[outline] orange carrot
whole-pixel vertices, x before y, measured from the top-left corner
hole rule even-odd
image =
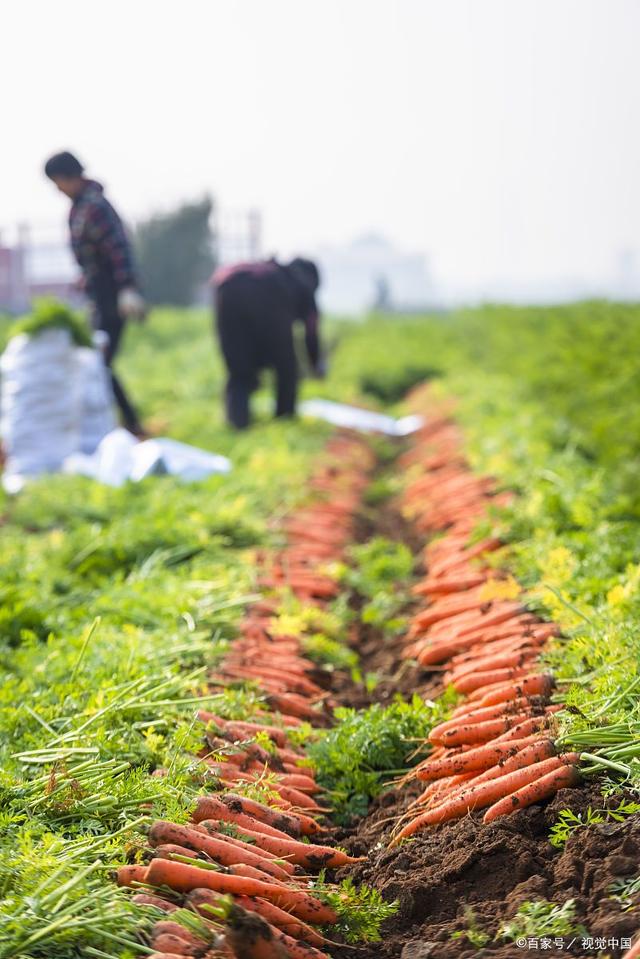
[[[509,683],[504,686],[486,694],[480,701],[480,705],[487,706],[524,696],[533,695],[549,696],[555,684],[553,677],[548,674],[536,674],[521,678],[515,683]]]
[[[152,936],[152,941],[153,947],[161,953],[183,957],[193,957],[193,959],[200,959],[203,953],[203,946],[206,950],[206,946],[202,940],[200,944],[194,944],[182,937],[170,934],[162,933],[156,936]]]
[[[323,828],[310,817],[305,814],[297,812],[286,812],[261,803],[255,800],[229,792],[220,797],[227,807],[233,811],[242,812],[295,837],[301,835],[312,835],[323,831]],[[201,818],[210,818],[206,816]]]
[[[260,821],[254,817],[230,809],[226,803],[216,797],[199,797],[197,811],[192,818],[197,822],[201,822],[205,819],[216,819],[231,823],[276,837],[283,838],[291,838],[290,834]]]
[[[456,692],[467,694],[475,691],[498,683],[512,681],[524,677],[528,671],[528,666],[523,666],[516,668],[500,668],[484,671],[474,671],[453,682],[453,686]]]
[[[178,892],[188,893],[197,888],[208,888],[220,893],[253,896],[265,898],[292,913],[307,922],[318,924],[334,924],[337,919],[336,912],[307,893],[267,882],[229,875],[166,860],[153,859],[147,870],[146,883],[156,886],[167,886]]]
[[[328,866],[334,868],[361,861],[361,858],[354,858],[335,848],[304,843],[291,839],[280,839],[249,830],[243,830],[242,834],[248,836],[257,847],[279,857],[310,869],[317,869]],[[215,834],[220,824],[214,820],[206,820],[199,824],[209,832]]]
[[[483,818],[483,822],[489,823],[503,816],[512,814],[518,810],[542,801],[553,795],[561,789],[580,785],[581,777],[574,763],[579,757],[574,753],[572,760],[565,756],[559,758],[566,763],[559,768],[552,770],[540,778],[523,786],[515,792],[506,796],[495,803],[488,809]]]
[[[558,769],[562,762],[557,756],[519,769],[477,786],[472,785],[436,807],[424,813],[411,822],[399,833],[396,841],[409,836],[425,826],[440,824],[460,817],[472,810],[495,803],[504,796],[510,795],[522,787],[539,779],[550,771]]]
[[[428,762],[417,769],[417,779],[431,781],[445,776],[461,774],[472,771],[483,771],[502,759],[514,754],[526,745],[536,737],[524,737],[523,739],[504,743],[489,743],[473,749],[437,760],[432,763]]]
[[[214,838],[198,830],[160,820],[154,823],[149,834],[151,845],[159,845],[167,843],[180,845],[190,849],[206,853],[210,858],[224,866],[229,866],[242,861],[279,879],[286,879],[293,869],[285,863],[278,864],[268,855],[264,857],[255,853],[251,847],[245,848],[246,844],[239,845],[222,838]]]
[[[448,747],[467,745],[475,745],[492,741],[498,736],[510,730],[531,717],[532,710],[528,709],[516,714],[503,716],[477,723],[463,723],[444,732],[441,737],[442,744]]]
[[[126,865],[118,868],[117,873],[117,884],[120,886],[131,886],[140,883],[147,883],[147,877],[148,867],[141,865]]]
[[[168,913],[175,911],[179,907],[173,903],[154,895],[144,893],[140,893],[132,896],[132,902],[137,905],[142,905],[152,907]]]

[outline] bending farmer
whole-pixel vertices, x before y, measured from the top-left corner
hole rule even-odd
[[[45,173],[72,202],[69,217],[72,252],[82,271],[84,289],[92,304],[92,318],[94,327],[107,333],[109,340],[105,355],[111,374],[114,395],[125,427],[137,435],[143,434],[139,419],[120,381],[110,367],[118,351],[127,318],[143,319],[145,306],[137,287],[130,244],[119,216],[104,195],[102,185],[85,177],[82,165],[71,153],[64,152],[52,156],[45,165]]]
[[[276,373],[276,417],[295,415],[298,377],[293,328],[296,321],[304,323],[306,349],[314,375],[322,375],[322,370],[318,328],[318,312],[315,297],[319,284],[319,271],[313,261],[297,258],[285,266],[273,260],[221,268],[214,274],[215,304],[219,339],[228,374],[226,389],[226,412],[229,423],[239,429],[246,428],[250,421],[249,395],[257,388],[260,370],[270,368]]]

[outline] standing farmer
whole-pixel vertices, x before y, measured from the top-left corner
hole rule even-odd
[[[143,319],[145,306],[137,287],[130,244],[119,216],[104,195],[102,185],[84,176],[84,169],[75,156],[68,152],[62,152],[51,157],[45,165],[45,175],[72,201],[69,217],[72,252],[82,271],[83,287],[92,304],[94,328],[104,331],[110,337],[104,358],[110,370],[114,395],[121,413],[123,425],[134,434],[143,435],[143,428],[122,384],[113,371],[112,364],[119,348],[126,321],[130,319]]]
[[[306,349],[314,375],[321,375],[322,369],[318,328],[318,312],[315,297],[319,284],[319,274],[316,265],[310,260],[297,258],[285,266],[273,260],[226,267],[215,272],[213,279],[219,339],[228,374],[226,389],[226,410],[228,422],[239,429],[247,428],[250,421],[249,397],[257,387],[260,370],[271,368],[276,378],[276,417],[295,415],[298,377],[293,328],[296,321],[304,323]]]

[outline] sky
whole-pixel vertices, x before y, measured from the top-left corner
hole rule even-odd
[[[640,0],[178,0],[64,0],[24,0],[3,7],[0,64],[0,228],[20,222],[63,223],[67,204],[41,175],[45,156],[65,147],[77,153],[129,221],[210,191],[224,208],[259,208],[263,213],[266,251],[281,254],[342,246],[364,233],[379,233],[403,250],[428,255],[436,279],[446,291],[484,291],[517,284],[552,289],[568,281],[599,287],[613,284],[622,250],[640,251]]]

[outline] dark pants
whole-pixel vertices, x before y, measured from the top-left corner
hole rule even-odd
[[[278,288],[272,289],[262,281],[240,275],[230,279],[217,290],[216,305],[218,335],[228,374],[225,397],[227,418],[230,424],[239,429],[246,428],[250,422],[250,395],[259,385],[259,372],[264,369],[273,369],[276,377],[276,403],[275,416],[280,417],[295,415],[297,392],[297,367],[293,333],[293,320],[281,299]]]
[[[141,426],[137,413],[129,399],[123,385],[113,370],[112,364],[118,352],[125,326],[125,321],[118,309],[117,300],[117,290],[110,277],[101,277],[93,284],[89,294],[93,307],[92,319],[94,328],[104,331],[110,337],[105,356],[105,361],[110,373],[113,392],[120,413],[123,426],[130,431],[135,433],[140,432]]]

